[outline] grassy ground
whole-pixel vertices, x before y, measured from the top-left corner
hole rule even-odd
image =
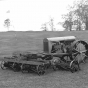
[[[36,74],[32,73],[28,74],[28,73],[23,74],[20,72],[14,72],[10,70],[1,70],[0,68],[0,88],[88,88],[88,60],[85,64],[81,64],[81,71],[74,73],[70,73],[72,72],[62,70],[54,72],[53,70],[47,70],[44,76],[39,76]],[[83,40],[88,41],[88,31],[76,31],[78,32],[73,31],[71,32],[14,32],[0,33],[0,54],[1,58],[3,56],[10,55],[14,52],[19,51],[43,51],[43,39],[48,37],[52,37],[67,36],[73,36],[73,35],[77,37],[77,39],[79,39]]]

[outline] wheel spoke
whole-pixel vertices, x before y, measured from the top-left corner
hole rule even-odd
[[[78,62],[79,63],[84,60],[85,56],[86,55],[80,54],[79,53],[76,57],[76,58]]]

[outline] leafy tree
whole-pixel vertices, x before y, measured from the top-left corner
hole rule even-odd
[[[68,30],[71,30],[72,26],[77,25],[76,31],[77,30],[82,30],[82,24],[85,24],[85,30],[88,30],[88,0],[80,0],[80,1],[76,3],[71,7],[70,6],[70,10],[68,14],[64,16],[65,20],[65,22],[64,22],[67,26],[66,27],[71,29]]]
[[[79,18],[82,22],[83,24],[84,22],[86,27],[85,30],[88,30],[88,2],[84,0],[82,0],[78,5],[78,7],[75,11],[75,12],[78,16]]]
[[[66,30],[71,31],[72,29],[73,22],[72,15],[73,17],[73,12],[70,11],[69,13],[63,16],[63,19],[65,19],[65,21],[63,25],[63,26],[65,29]]]
[[[10,19],[9,18],[4,20],[4,25],[8,30],[9,32],[10,23]]]
[[[65,29],[66,30],[71,31],[72,27],[72,22],[71,22],[67,20],[66,19],[63,25],[63,26]]]

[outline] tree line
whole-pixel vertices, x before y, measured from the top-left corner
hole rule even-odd
[[[74,3],[73,6],[70,6],[70,9],[68,13],[63,15],[62,16],[63,20],[64,18],[64,22],[59,22],[60,25],[61,23],[62,27],[64,27],[66,31],[71,31],[75,29],[76,31],[87,30],[88,30],[88,0],[81,0],[79,1]],[[47,26],[46,25],[48,24],[45,23],[42,28],[45,30],[43,31],[47,31]],[[53,26],[53,22],[51,25],[52,29],[51,31],[55,31],[53,29],[54,24]]]
[[[68,30],[71,31],[74,26],[77,31],[84,30],[88,30],[88,0],[80,0],[80,1],[76,3],[71,7],[70,6],[70,10],[69,13],[63,16],[63,17],[65,20],[65,21],[62,26],[66,29],[64,30]]]

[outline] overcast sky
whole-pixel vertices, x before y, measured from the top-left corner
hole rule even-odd
[[[56,30],[60,30],[63,28],[57,24],[58,22],[63,21],[61,17],[61,15],[66,13],[68,12],[67,7],[68,9],[68,5],[73,5],[73,1],[75,0],[1,0],[0,3],[0,31],[7,31],[7,29],[3,26],[4,22],[5,19],[10,18],[11,22],[12,27],[11,25],[10,30],[23,31],[31,30],[38,31],[42,30],[41,27],[42,24],[46,22],[49,22],[50,18],[53,18],[54,19],[54,23]]]

